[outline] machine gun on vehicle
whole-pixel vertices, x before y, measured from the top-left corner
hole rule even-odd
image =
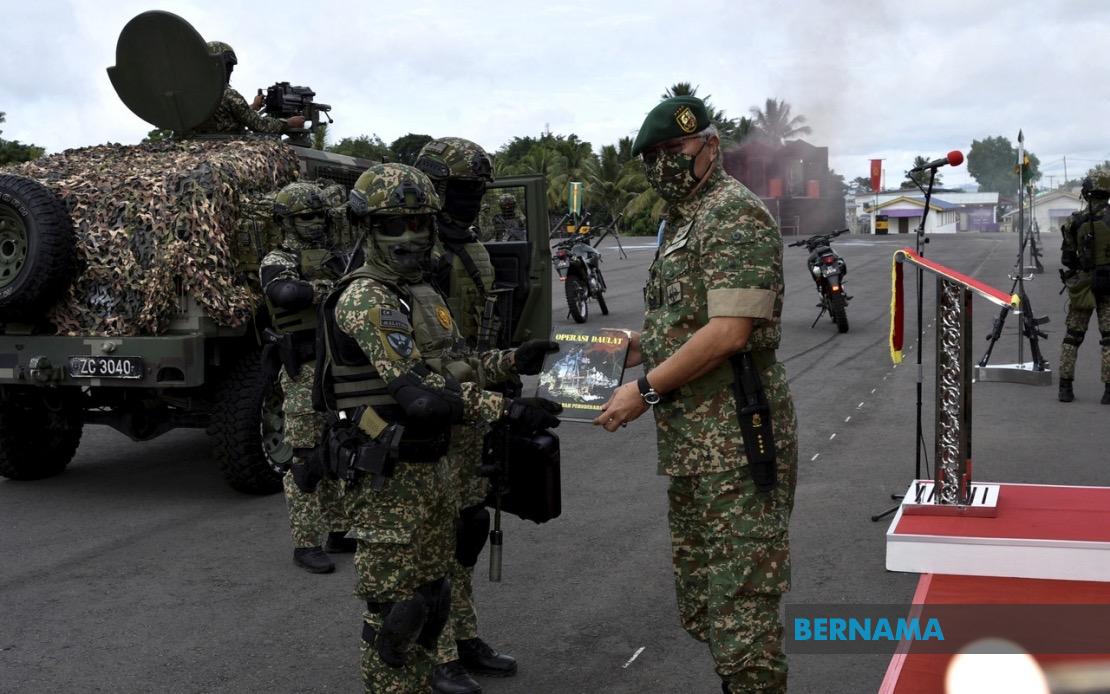
[[[321,125],[321,113],[330,124],[334,121],[330,116],[332,106],[314,101],[316,93],[308,86],[292,86],[288,81],[276,83],[267,88],[264,100],[263,112],[269,116],[282,119],[300,115],[313,124],[307,128],[289,129],[286,133],[291,144],[311,147],[308,133],[313,132]],[[262,93],[260,88],[258,94]]]

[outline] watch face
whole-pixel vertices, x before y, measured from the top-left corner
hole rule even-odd
[[[661,398],[659,394],[653,390],[649,390],[648,392],[642,395],[643,400],[650,405],[654,405],[660,402]]]

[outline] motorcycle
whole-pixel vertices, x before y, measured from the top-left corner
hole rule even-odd
[[[595,249],[605,234],[598,238],[594,245],[590,245],[591,231],[586,218],[567,239],[562,240],[552,248],[552,262],[561,282],[564,282],[569,315],[577,323],[586,323],[588,316],[590,298],[595,299],[603,315],[608,315],[609,311],[603,295],[607,287],[600,268],[601,254]]]
[[[842,229],[828,234],[815,235],[803,240],[788,244],[789,247],[805,246],[809,252],[807,264],[815,283],[822,302],[816,305],[821,310],[811,326],[815,326],[822,316],[828,312],[841,334],[849,330],[846,306],[851,297],[844,292],[843,281],[847,271],[845,262],[831,247],[831,241],[842,234],[847,233],[849,229]]]

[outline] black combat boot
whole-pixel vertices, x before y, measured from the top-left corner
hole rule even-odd
[[[438,666],[434,670],[432,676],[432,686],[434,694],[481,694],[482,688],[470,675],[459,661],[455,660]]]
[[[350,538],[346,538],[346,531],[334,531],[329,533],[324,548],[327,553],[352,553],[356,550],[357,544],[357,540]]]
[[[457,648],[460,660],[465,668],[472,673],[500,677],[508,677],[516,674],[517,666],[515,659],[510,656],[500,654],[478,637],[474,638],[456,641]]]
[[[321,547],[316,546],[305,548],[294,548],[293,560],[296,565],[311,573],[330,573],[334,571],[335,565]]]
[[[1102,404],[1106,404],[1110,405],[1110,383],[1106,383],[1104,387],[1104,392],[1102,397],[1100,401]]]
[[[1060,378],[1059,383],[1058,400],[1061,402],[1072,402],[1074,399],[1074,395],[1072,386],[1073,382],[1071,379],[1066,379]]]

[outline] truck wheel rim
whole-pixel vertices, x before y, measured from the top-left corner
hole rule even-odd
[[[284,435],[284,418],[282,410],[283,397],[280,388],[275,385],[270,389],[262,403],[260,429],[263,452],[271,467],[276,471],[282,471],[292,462],[293,452]]]
[[[26,229],[21,218],[9,208],[0,206],[0,288],[6,287],[14,281],[27,261],[28,254]]]

